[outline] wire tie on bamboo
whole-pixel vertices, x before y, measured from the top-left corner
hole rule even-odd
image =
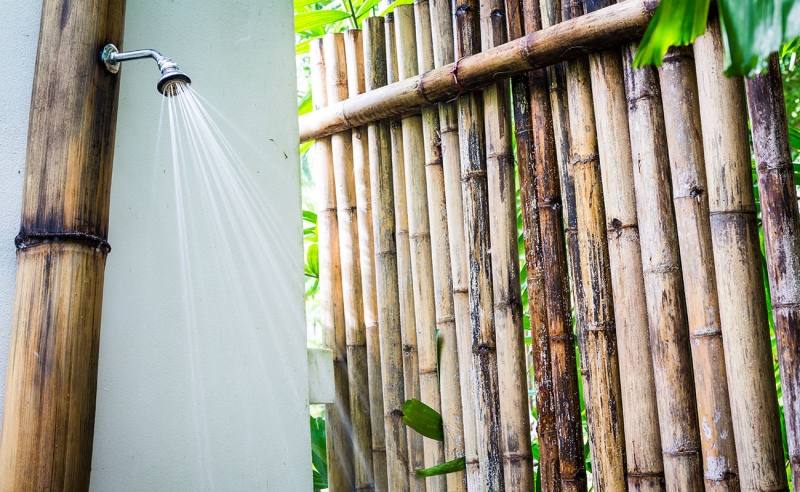
[[[428,105],[433,105],[438,103],[430,98],[425,91],[424,84],[427,72],[419,77],[419,83],[416,91],[419,95],[421,97],[426,101]],[[438,134],[438,129],[437,132]]]
[[[102,237],[87,233],[77,232],[67,232],[49,233],[34,232],[30,233],[21,233],[16,236],[14,242],[17,250],[22,250],[45,243],[75,241],[86,244],[106,254],[110,253],[111,247],[108,241]]]

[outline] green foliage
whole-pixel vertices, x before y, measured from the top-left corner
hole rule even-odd
[[[670,46],[676,46],[688,45],[705,32],[707,21],[709,5],[709,0],[662,0],[647,28],[633,62],[636,66],[649,65],[659,65]]]
[[[312,462],[313,486],[315,491],[323,490],[328,488],[327,458],[326,443],[326,436],[325,419],[322,417],[316,417],[310,416],[310,423]]]
[[[304,272],[306,279],[306,290],[305,294],[306,298],[313,296],[318,291],[319,285],[319,256],[318,243],[317,214],[312,211],[304,210],[302,213],[304,224],[304,235],[305,257]]]
[[[444,434],[442,418],[440,414],[435,410],[419,400],[415,399],[411,399],[404,402],[402,409],[404,423],[423,436],[439,441],[444,441]]]
[[[465,470],[465,457],[461,457],[444,463],[430,467],[416,470],[417,476],[424,477],[430,477]]]

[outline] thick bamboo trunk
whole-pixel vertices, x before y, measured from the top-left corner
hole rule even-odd
[[[634,175],[641,241],[642,256],[652,352],[665,478],[668,490],[679,491],[703,490],[704,486],[689,340],[689,334],[682,279],[677,231],[672,203],[668,153],[657,73],[654,68],[633,69],[632,64],[637,44],[631,44],[623,49],[625,80],[630,122],[630,139],[635,166]]]
[[[366,126],[352,129],[353,157],[353,168],[357,209],[359,261],[360,265],[367,359],[368,389],[369,398],[372,460],[375,490],[387,490],[385,439],[383,417],[382,380],[381,375],[379,327],[377,317],[377,303],[375,289],[375,265],[373,223],[370,186],[369,149]],[[365,91],[364,54],[361,30],[351,30],[344,34],[348,77],[348,95],[352,97]]]
[[[586,375],[584,388],[589,429],[589,439],[593,462],[593,485],[600,490],[622,490],[626,487],[624,440],[618,358],[610,277],[606,225],[592,97],[592,91],[588,62],[585,58],[568,62],[567,87],[570,115],[570,165],[573,169],[577,215],[577,232],[583,302],[577,308],[581,310],[579,330],[581,334],[581,364]],[[562,5],[562,15],[566,19],[580,15],[583,9],[580,1],[574,0]]]
[[[353,443],[354,469],[354,490],[366,490],[373,487],[371,446],[371,439],[366,340],[361,289],[361,274],[359,260],[357,210],[355,196],[355,181],[353,169],[353,139],[351,130],[331,135],[331,140],[339,233],[339,241],[344,309],[350,406],[351,436]],[[344,35],[340,33],[325,35],[323,46],[326,69],[327,97],[329,105],[347,98],[348,85],[345,61]]]
[[[693,364],[698,417],[706,489],[715,491],[738,490],[737,468],[721,331],[713,257],[706,182],[694,61],[691,48],[672,48],[665,58],[659,74],[667,141],[670,158],[673,201],[678,234]]]
[[[794,489],[800,491],[800,289],[796,273],[800,271],[800,217],[797,206],[797,195],[790,149],[788,142],[786,112],[779,63],[777,57],[773,55],[767,72],[747,81],[747,86],[757,170],[771,298],[778,348],[789,457],[792,469]]]
[[[466,466],[466,485],[469,490],[478,490],[480,486],[480,473],[478,462],[473,392],[472,335],[470,323],[470,310],[468,290],[468,272],[464,228],[457,107],[453,101],[439,104],[440,135],[444,180],[444,184],[450,253],[454,310],[457,337],[459,376],[458,380],[460,384],[464,450]],[[437,68],[452,62],[454,58],[454,46],[451,3],[447,0],[430,0],[430,11],[434,64]]]
[[[483,100],[480,93],[467,93],[457,99],[463,208],[469,278],[469,294],[473,368],[473,398],[476,417],[476,437],[481,479],[480,490],[498,491],[504,488],[501,449],[502,434],[500,424],[499,388],[493,312],[492,267],[490,252],[490,236],[488,190],[486,174],[486,153],[484,135]],[[479,8],[475,0],[458,0],[455,4],[455,55],[456,61],[479,51]]]
[[[579,57],[585,52],[619,45],[623,41],[636,39],[641,35],[657,4],[651,0],[627,0],[591,14],[550,27],[534,35],[527,36],[482,52],[471,53],[459,61],[363,95],[300,118],[300,140],[304,141],[389,117],[401,115],[422,105],[447,100],[468,89],[475,89],[493,81],[499,72],[509,76],[537,68],[541,68],[566,59]],[[454,70],[458,72],[458,77],[453,77]]]
[[[388,121],[368,125],[368,138],[374,235],[376,286],[381,357],[383,412],[386,452],[388,492],[409,490],[409,468],[406,429],[402,419],[402,406],[405,399],[403,371],[404,356],[401,332],[401,311],[398,284],[398,268],[395,227],[395,211],[392,169],[391,140]],[[387,80],[385,36],[383,18],[371,17],[364,21],[364,44],[366,89],[371,90],[385,85]],[[380,483],[376,483],[380,491]]]
[[[725,358],[741,488],[748,490],[781,490],[786,487],[777,403],[759,251],[758,235],[754,205],[743,84],[741,78],[728,78],[723,73],[722,44],[718,22],[712,19],[708,32],[696,40],[694,48],[697,65],[698,90],[708,186],[712,238]]]
[[[317,219],[319,252],[320,310],[321,323],[326,346],[333,351],[335,403],[326,405],[326,434],[329,489],[333,492],[353,489],[353,449],[349,434],[350,424],[350,403],[347,367],[346,341],[339,250],[339,235],[333,165],[331,137],[315,140],[313,154],[318,192]],[[324,107],[327,103],[326,70],[322,39],[311,42],[312,96],[316,107]]]
[[[420,389],[421,400],[437,411],[441,411],[436,334],[436,314],[434,300],[433,272],[425,170],[426,166],[422,118],[416,115],[405,117],[401,120],[407,205],[408,209],[408,223],[412,277],[419,359]],[[414,10],[412,5],[403,5],[394,10],[395,17],[398,71],[399,80],[416,75],[418,68],[416,52]],[[442,443],[426,438],[423,443],[426,468],[443,462],[444,454]],[[445,489],[445,479],[441,476],[426,478],[427,485],[435,490]]]
[[[98,59],[98,39],[122,41],[124,0],[73,3],[66,1],[50,0],[43,3],[31,107],[21,226],[17,241],[17,272],[0,455],[0,491],[88,490],[91,465],[102,296],[105,261],[110,248],[106,242],[117,105],[118,77],[108,73]]]
[[[427,184],[428,211],[429,215],[435,301],[441,402],[444,432],[444,458],[447,462],[464,456],[464,434],[461,403],[461,385],[457,383],[459,379],[459,366],[451,268],[448,221],[443,166],[444,152],[451,153],[450,159],[458,159],[458,147],[443,147],[441,137],[438,106],[424,106],[422,110],[423,136],[425,151],[425,180]],[[420,0],[414,3],[418,67],[419,73],[434,69],[430,5],[427,0]],[[465,473],[451,473],[446,475],[446,490],[451,491],[465,490]],[[457,223],[458,231],[463,229],[462,223]]]

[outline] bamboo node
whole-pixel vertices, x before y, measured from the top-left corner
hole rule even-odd
[[[31,232],[33,233],[20,232],[15,238],[14,242],[17,250],[24,250],[42,244],[57,242],[75,242],[89,246],[96,250],[106,254],[110,253],[111,247],[107,240],[99,236],[91,234],[79,232],[58,232],[54,233],[42,232]]]
[[[467,183],[473,180],[479,180],[485,179],[487,174],[485,169],[470,169],[462,172],[461,180],[463,183]]]

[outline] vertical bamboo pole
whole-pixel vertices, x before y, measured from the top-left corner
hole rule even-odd
[[[678,234],[693,364],[706,490],[738,490],[736,459],[721,332],[709,218],[708,201],[694,61],[691,48],[672,48],[665,58],[659,74],[672,181],[673,198]]]
[[[355,180],[353,170],[353,133],[349,130],[332,135],[331,140],[339,233],[339,239],[346,336],[348,377],[350,393],[350,414],[354,461],[354,490],[365,490],[373,488],[371,446],[371,438],[366,343],[361,286],[355,192]],[[332,33],[324,37],[323,46],[326,68],[327,96],[329,105],[347,98],[347,73],[345,65],[344,34]]]
[[[353,168],[355,184],[362,291],[366,341],[368,386],[370,414],[371,443],[374,481],[376,490],[387,490],[385,435],[383,419],[382,380],[381,375],[379,330],[377,318],[377,302],[375,292],[375,272],[374,241],[370,186],[369,149],[366,126],[352,129],[353,145]],[[360,30],[349,30],[345,35],[346,67],[348,74],[348,96],[352,97],[365,91],[364,56],[362,34]]]
[[[405,394],[407,399],[421,399],[416,327],[416,316],[412,285],[411,258],[408,227],[408,206],[407,206],[402,127],[399,120],[393,120],[390,127],[391,135],[392,162],[397,242],[397,254],[399,286],[401,309],[401,326],[403,339]],[[410,482],[412,490],[425,490],[425,479],[416,476],[414,471],[425,466],[422,436],[415,432],[407,432],[408,442]],[[398,65],[396,51],[396,43],[394,13],[389,13],[385,19],[385,36],[386,60],[388,84],[398,81]]]
[[[124,0],[110,0],[74,3],[63,0],[49,0],[43,4],[32,97],[20,234],[17,238],[17,272],[0,455],[0,488],[4,491],[51,490],[88,490],[92,451],[100,325],[105,260],[110,248],[107,242],[109,204],[119,78],[107,72],[97,58],[102,41],[122,39]]]
[[[339,234],[334,179],[331,136],[315,140],[313,156],[317,172],[318,200],[317,208],[320,279],[321,322],[326,346],[333,350],[335,403],[326,405],[326,439],[329,489],[334,492],[353,489],[353,450],[349,434],[350,424],[350,410],[344,314],[341,285],[341,270],[339,252]],[[326,67],[322,39],[312,41],[310,48],[312,81],[312,97],[316,108],[327,107]]]
[[[797,274],[800,270],[800,214],[797,207],[797,195],[787,131],[787,122],[779,62],[774,55],[770,60],[768,71],[747,81],[747,86],[757,170],[772,305],[778,348],[787,436],[795,491],[800,487],[800,291],[797,280]]]
[[[696,41],[694,46],[697,69],[698,90],[708,185],[713,250],[726,366],[741,488],[747,490],[781,490],[786,487],[777,403],[763,285],[760,266],[758,236],[754,205],[743,84],[741,78],[728,78],[723,74],[722,45],[718,20],[712,20],[708,31]]]
[[[586,408],[589,425],[589,439],[593,462],[593,479],[595,487],[600,490],[622,490],[626,487],[624,441],[618,357],[610,279],[609,262],[602,191],[589,68],[586,58],[569,61],[567,72],[567,87],[570,116],[570,165],[573,169],[577,215],[577,233],[583,301],[578,307],[582,312],[578,319],[582,322],[581,358],[585,379]],[[562,5],[564,20],[584,14],[581,0],[569,0]]]
[[[409,469],[406,430],[401,410],[404,401],[403,354],[401,330],[401,311],[398,284],[398,268],[395,227],[395,211],[392,169],[391,140],[388,121],[368,124],[368,133],[371,191],[375,244],[376,290],[378,306],[378,320],[380,341],[386,454],[388,491],[403,491],[409,489]],[[387,84],[385,35],[383,19],[379,17],[370,17],[364,21],[364,42],[366,90],[372,90]]]
[[[463,208],[468,262],[470,315],[472,337],[474,406],[476,415],[476,439],[481,478],[481,490],[497,491],[504,488],[500,446],[501,438],[497,359],[492,302],[493,296],[491,276],[492,268],[490,252],[488,194],[486,174],[486,153],[484,137],[483,102],[481,93],[467,93],[457,99]],[[454,30],[456,60],[480,51],[479,8],[476,0],[457,0],[454,4],[455,23]],[[453,76],[458,78],[457,65]]]
[[[522,319],[517,241],[514,160],[511,147],[512,127],[507,106],[508,81],[489,84],[483,91],[486,164],[488,191],[490,236],[495,330],[500,400],[501,444],[505,484],[512,490],[528,487],[532,480],[532,463],[524,338]],[[487,0],[480,2],[481,50],[487,50],[507,42],[504,0]]]
[[[458,129],[458,113],[455,101],[439,104],[440,136],[443,166],[444,184],[450,253],[454,310],[457,338],[459,379],[461,391],[462,419],[466,468],[467,490],[478,490],[480,486],[480,474],[477,451],[472,364],[472,338],[468,289],[467,259],[465,242]],[[430,11],[434,64],[436,68],[454,62],[454,48],[452,6],[449,0],[430,0]]]
[[[654,68],[633,69],[632,64],[637,45],[633,43],[624,48],[625,89],[628,97],[628,112],[630,120],[630,138],[634,160],[637,164],[634,169],[637,209],[642,240],[641,246],[655,379],[665,476],[668,489],[679,491],[703,490],[703,475],[688,330],[677,235],[670,184],[669,161],[657,74]]]
[[[458,383],[459,375],[456,323],[454,306],[448,223],[443,164],[445,150],[457,158],[459,149],[450,147],[446,148],[441,143],[438,106],[424,106],[422,110],[423,136],[425,151],[425,180],[427,184],[428,207],[431,236],[431,247],[436,314],[436,324],[438,331],[438,353],[440,377],[441,406],[444,431],[444,460],[449,461],[464,456],[464,435],[461,402],[461,387]],[[428,0],[417,0],[414,5],[415,16],[418,71],[422,73],[434,68],[431,17]],[[465,475],[461,473],[449,473],[446,477],[448,491],[465,490]],[[463,228],[462,223],[457,224],[459,231]]]

